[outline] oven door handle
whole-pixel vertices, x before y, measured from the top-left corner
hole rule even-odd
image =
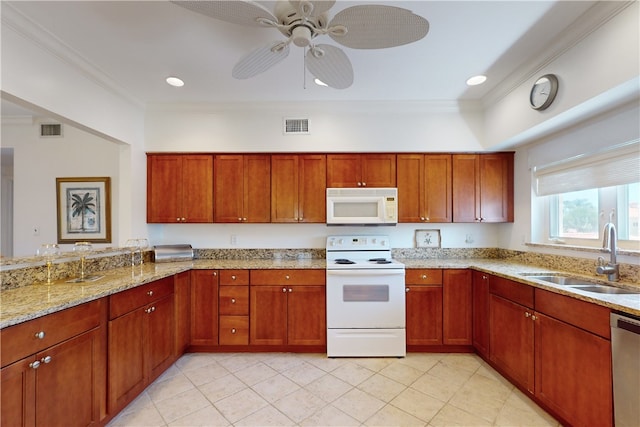
[[[378,276],[401,275],[405,275],[405,269],[374,269],[376,270],[368,269],[358,269],[348,270],[326,270],[326,275],[355,276]]]

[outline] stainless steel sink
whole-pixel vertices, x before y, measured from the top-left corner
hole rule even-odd
[[[574,286],[575,289],[583,290],[583,291],[599,293],[608,294],[639,294],[640,292],[636,292],[634,291],[606,285],[592,285],[588,286]]]
[[[583,279],[557,275],[526,275],[527,278],[534,279],[551,283],[558,285],[571,287],[577,289],[588,292],[607,294],[640,294],[640,291],[636,291],[600,284]]]

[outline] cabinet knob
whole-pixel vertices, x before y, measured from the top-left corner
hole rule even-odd
[[[529,312],[525,312],[525,317],[527,318],[531,317],[531,314]]]
[[[234,298],[232,298],[231,301],[232,304],[235,304],[236,303],[236,299]]]
[[[44,339],[45,335],[45,333],[44,331],[40,331],[34,334],[34,335],[36,339]]]
[[[29,364],[30,369],[31,368],[34,369],[38,369],[41,363],[40,361],[35,361]]]
[[[217,271],[215,271],[211,274],[214,276],[217,276]]]
[[[186,221],[186,218],[182,217],[181,220],[182,221]]]
[[[236,334],[237,330],[236,332],[236,328],[232,328],[231,331],[232,334]]]
[[[484,280],[488,280],[488,277],[485,275],[483,275],[482,278]]]
[[[234,275],[232,275],[231,278],[232,280],[236,280],[236,276]]]
[[[405,287],[405,292],[409,292],[410,290],[410,289],[408,286],[406,289]]]
[[[244,217],[241,219],[246,222],[248,220],[246,219],[248,218]]]
[[[359,183],[358,181],[357,186],[362,186],[363,185],[360,181]]]
[[[287,289],[286,288],[282,288],[282,292],[285,293],[287,292]]]
[[[155,311],[155,306],[153,306],[148,308],[144,311],[148,314],[149,314]]]
[[[420,277],[424,280],[428,279],[427,278],[427,275],[425,274],[424,274]]]
[[[51,362],[52,361],[52,357],[48,355],[46,356],[40,360],[42,361],[40,362],[47,364]]]
[[[285,275],[285,279],[288,280],[290,279],[290,276],[289,275]]]
[[[180,222],[180,218],[179,217],[175,219],[177,220],[175,221]]]
[[[151,290],[147,292],[148,297],[149,296],[153,296],[153,291]]]
[[[288,291],[290,294],[292,292],[292,288],[289,288]]]
[[[430,221],[430,217],[426,217],[425,219],[426,221]]]
[[[531,315],[531,319],[534,321],[537,320],[537,316],[535,315]]]
[[[425,221],[425,217],[420,217],[421,222],[422,221]]]

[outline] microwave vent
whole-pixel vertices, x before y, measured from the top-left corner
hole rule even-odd
[[[62,125],[58,123],[40,123],[40,137],[62,137]]]
[[[284,118],[284,135],[303,134],[309,134],[309,119],[305,118]]]

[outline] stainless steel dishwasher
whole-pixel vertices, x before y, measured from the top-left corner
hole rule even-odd
[[[615,427],[640,427],[640,317],[611,313],[611,332],[613,382]]]

